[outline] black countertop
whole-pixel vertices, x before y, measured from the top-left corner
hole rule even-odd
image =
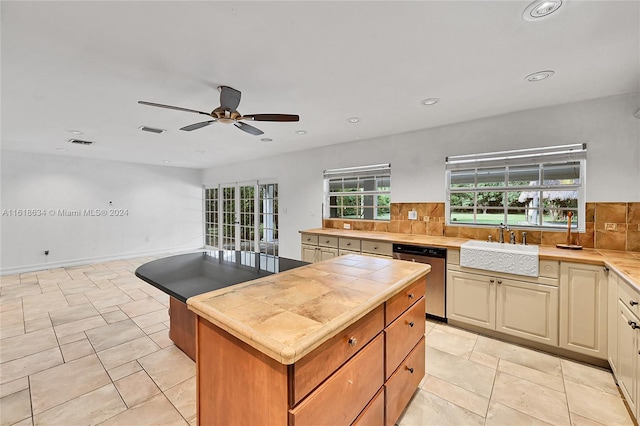
[[[190,297],[215,290],[302,266],[309,263],[286,258],[262,255],[251,252],[221,251],[204,251],[200,252],[173,256],[149,262],[138,267],[135,273],[137,277],[184,303]]]

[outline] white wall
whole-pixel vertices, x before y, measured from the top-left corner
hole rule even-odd
[[[202,193],[199,170],[134,164],[121,162],[91,160],[60,156],[2,151],[1,168],[1,208],[4,214],[1,218],[1,243],[0,264],[3,274],[109,259],[198,248],[203,244]],[[57,209],[72,210],[81,209],[127,209],[128,215],[119,217],[61,216]],[[48,215],[39,217],[11,216],[8,209],[45,209]],[[43,255],[45,250],[51,251],[48,256]]]
[[[390,162],[392,166],[392,202],[443,202],[445,198],[444,175],[444,164],[446,156],[512,149],[586,142],[588,146],[587,185],[587,202],[640,201],[640,121],[632,116],[640,107],[640,94],[631,94],[519,112],[413,132],[331,146],[203,170],[202,180],[203,184],[215,184],[269,177],[275,178],[279,184],[280,232],[280,252],[282,256],[299,258],[299,230],[322,226],[322,173],[324,169]]]

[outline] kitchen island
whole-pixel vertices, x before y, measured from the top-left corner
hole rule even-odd
[[[197,409],[199,424],[333,424],[393,424],[404,410],[424,375],[424,291],[429,265],[363,255],[346,255],[189,298],[186,306],[197,315],[196,338]]]

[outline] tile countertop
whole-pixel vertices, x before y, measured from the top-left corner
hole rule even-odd
[[[640,291],[640,252],[629,252],[591,249],[573,250],[560,249],[552,246],[539,246],[539,259],[546,259],[582,263],[606,266],[620,275]],[[470,240],[462,238],[455,238],[440,236],[431,236],[369,231],[361,231],[316,228],[299,232],[313,234],[355,238],[369,240],[440,247],[451,249],[460,249],[461,245]]]
[[[186,300],[190,310],[272,358],[283,364],[292,364],[402,290],[409,284],[430,271],[430,265],[408,262],[373,256],[351,254],[290,270],[266,277],[192,297]]]

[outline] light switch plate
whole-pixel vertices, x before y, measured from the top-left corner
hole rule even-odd
[[[344,223],[343,226],[344,229],[351,229],[351,225],[347,223]]]
[[[616,231],[617,229],[617,224],[615,223],[605,223],[605,231]]]

